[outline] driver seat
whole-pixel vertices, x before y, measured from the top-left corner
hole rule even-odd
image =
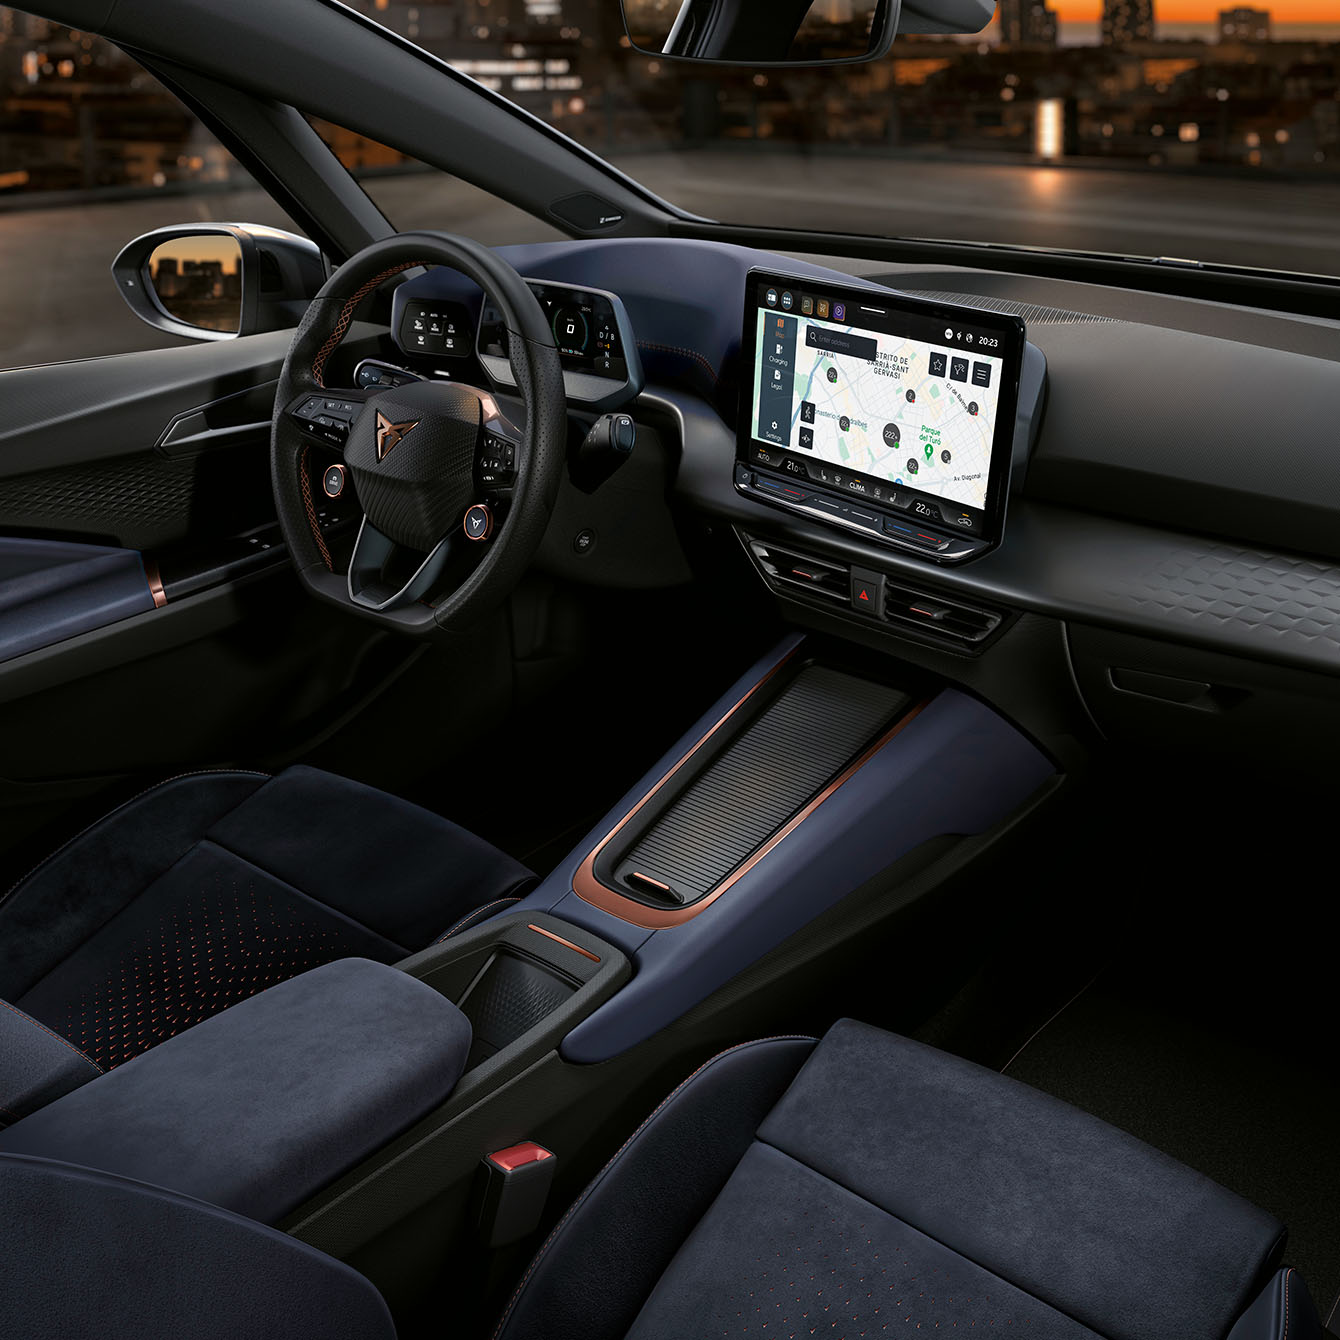
[[[68,1041],[106,1071],[239,1001],[330,960],[355,956],[391,963],[481,921],[522,896],[536,877],[520,863],[441,817],[373,788],[300,765],[273,776],[244,770],[197,773],[173,778],[127,802],[58,850],[0,899],[0,1002],[8,1002]]]

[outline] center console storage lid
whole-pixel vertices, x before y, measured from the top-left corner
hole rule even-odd
[[[399,970],[359,958],[329,963],[243,1001],[66,1095],[0,1133],[0,1151],[61,1160],[168,1187],[266,1223],[273,1223],[384,1145],[447,1098],[464,1069],[472,1034],[464,1014],[435,990]]]

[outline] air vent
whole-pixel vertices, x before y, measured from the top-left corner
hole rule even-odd
[[[885,617],[891,624],[915,627],[924,633],[967,645],[978,645],[994,632],[1004,618],[1001,612],[966,604],[956,597],[949,598],[890,579],[886,583]]]
[[[850,602],[850,567],[828,558],[821,559],[792,547],[751,539],[748,545],[753,558],[770,581],[775,585],[805,592],[847,606]]]

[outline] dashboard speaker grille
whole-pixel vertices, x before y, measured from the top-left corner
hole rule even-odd
[[[1118,323],[1116,318],[1012,300],[981,295],[942,291],[903,290],[909,297],[992,310],[1018,316],[1033,324],[1067,325],[1103,323]]]
[[[806,666],[728,748],[706,768],[635,843],[618,865],[621,880],[634,872],[670,888],[676,898],[690,903],[710,892],[816,795],[873,739],[908,707],[911,701],[907,694],[844,672],[820,666]]]

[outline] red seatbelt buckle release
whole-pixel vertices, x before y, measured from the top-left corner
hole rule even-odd
[[[499,1247],[526,1237],[539,1226],[558,1160],[552,1151],[532,1141],[525,1141],[486,1155],[482,1161],[483,1171],[478,1202],[478,1231],[483,1244],[489,1248]]]

